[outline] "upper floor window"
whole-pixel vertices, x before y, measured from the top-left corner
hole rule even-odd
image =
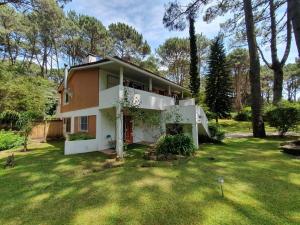
[[[88,131],[88,117],[87,116],[84,116],[80,117],[80,131]]]
[[[64,92],[64,102],[63,100],[64,104],[68,104],[70,99],[70,97],[68,93],[66,92]]]

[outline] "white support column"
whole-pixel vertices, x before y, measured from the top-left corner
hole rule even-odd
[[[171,86],[168,86],[168,95],[171,96]]]
[[[162,135],[165,135],[166,133],[166,124],[164,112],[162,112],[160,116],[160,131]]]
[[[120,67],[120,85],[123,86],[124,76],[124,71],[123,67]]]
[[[152,78],[149,78],[149,91],[152,92]]]
[[[195,124],[192,124],[192,135],[194,144],[197,149],[199,148],[198,137],[198,127],[197,123],[193,123]]]
[[[104,135],[101,128],[102,123],[101,122],[101,117],[102,113],[101,110],[98,110],[96,117],[96,136],[98,148],[99,151],[101,147],[101,136],[103,136]]]
[[[116,107],[116,147],[117,155],[121,158],[123,158],[123,118],[122,105],[120,105],[120,102],[119,102]],[[119,100],[122,100],[124,96],[123,79],[124,81],[124,71],[123,67],[120,67],[120,76],[119,95]]]
[[[116,149],[117,155],[121,158],[123,158],[123,113],[120,105],[119,104],[116,108]]]

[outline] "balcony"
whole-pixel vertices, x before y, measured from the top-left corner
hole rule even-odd
[[[141,90],[128,87],[120,86],[121,85],[100,91],[100,98],[99,96],[100,102],[99,106],[101,110],[102,109],[114,107],[118,104],[119,100],[119,96],[123,96],[125,92],[125,95],[126,93],[128,99],[133,102],[138,104],[138,107],[144,109],[161,110],[165,110],[166,108],[167,107],[175,105],[175,99],[171,97],[161,95],[154,93]]]
[[[191,100],[185,100],[179,102],[179,105],[171,106],[167,108],[165,112],[167,116],[168,119],[167,119],[166,123],[170,123],[189,124],[198,124],[198,130],[200,134],[202,134],[209,135],[208,124],[208,120],[205,113],[201,107],[196,105],[192,105],[193,101]]]

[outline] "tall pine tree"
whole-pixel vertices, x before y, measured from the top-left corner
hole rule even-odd
[[[190,44],[190,84],[189,86],[193,97],[195,98],[196,102],[197,103],[198,103],[198,99],[200,86],[200,78],[198,68],[198,64],[197,45],[197,39],[195,33],[195,29],[194,22],[195,24],[194,15],[189,15],[189,24]]]
[[[211,50],[208,62],[208,66],[209,68],[207,76],[206,88],[205,93],[206,91],[206,104],[215,115],[216,122],[218,122],[218,118],[228,117],[231,109],[232,97],[231,79],[228,67],[226,60],[226,56],[224,46],[221,37],[217,37],[213,42],[211,46]]]

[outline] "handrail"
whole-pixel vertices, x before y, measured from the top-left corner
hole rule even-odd
[[[197,108],[200,112],[201,119],[201,123],[209,136],[210,136],[210,134],[208,126],[208,119],[203,109],[201,108],[203,107],[197,106]]]
[[[132,90],[134,91],[134,95],[135,94],[138,92],[149,94],[159,97],[163,98],[167,98],[176,99],[173,97],[167,96],[158,94],[154,92],[147,91],[139,89],[131,88],[133,87],[124,86],[125,89]]]

